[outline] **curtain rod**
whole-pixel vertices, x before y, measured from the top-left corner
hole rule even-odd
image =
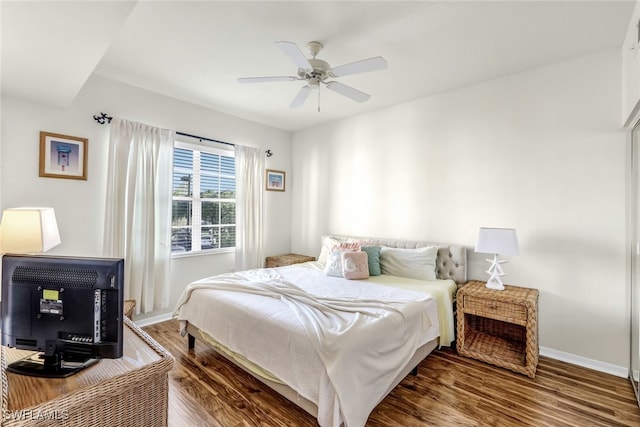
[[[201,141],[207,141],[214,142],[222,144],[230,145],[231,146],[235,146],[235,144],[217,140],[212,139],[181,132],[176,132],[176,134],[179,135],[193,138],[198,139]]]
[[[217,140],[199,136],[194,135],[182,132],[176,132],[177,136],[178,135],[195,138],[201,140],[213,142],[228,145],[235,147],[235,144]],[[113,117],[108,115],[105,113],[101,112],[100,115],[93,115],[93,119],[100,124],[104,124],[111,123]],[[266,150],[265,153],[267,157],[271,157],[274,153],[270,150]]]

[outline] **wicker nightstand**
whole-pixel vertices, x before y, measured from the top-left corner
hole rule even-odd
[[[266,261],[265,264],[267,268],[271,268],[284,266],[288,266],[293,264],[302,263],[310,261],[315,261],[315,258],[311,256],[301,255],[299,254],[290,253],[279,255],[266,257]]]
[[[521,373],[534,378],[539,357],[537,311],[538,293],[536,289],[508,286],[502,291],[492,290],[485,287],[485,282],[470,281],[457,292],[457,350],[459,354],[480,360]]]

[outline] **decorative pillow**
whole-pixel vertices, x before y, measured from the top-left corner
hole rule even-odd
[[[333,249],[336,246],[341,242],[333,238],[329,237],[325,237],[323,240],[320,253],[317,258],[318,262],[326,263],[329,254]]]
[[[360,243],[357,241],[347,241],[345,242],[340,242],[334,249],[353,251],[354,252],[360,251],[361,247]]]
[[[326,275],[331,276],[339,277],[343,277],[342,270],[342,261],[341,256],[342,252],[338,250],[333,250],[328,254],[324,271]]]
[[[413,249],[393,248],[383,246],[381,249],[380,259],[381,273],[385,274],[421,280],[436,280],[436,260],[438,249],[436,246],[431,246]]]
[[[359,251],[361,252],[342,252],[341,256],[342,266],[342,273],[344,278],[352,280],[355,279],[365,279],[369,277],[368,258],[367,252]]]
[[[360,251],[360,243],[357,241],[352,239],[344,240],[345,241],[338,240],[332,237],[327,236],[324,239],[321,247],[321,251],[316,260],[326,264],[328,255],[332,250],[337,249],[349,249],[355,251]]]
[[[361,246],[362,251],[366,252],[368,259],[368,267],[370,276],[377,276],[381,275],[380,260],[381,246]]]
[[[325,267],[325,273],[330,276],[343,277],[342,266],[342,261],[341,254],[345,252],[359,252],[360,248],[359,243],[355,242],[342,242],[335,246],[328,255]]]

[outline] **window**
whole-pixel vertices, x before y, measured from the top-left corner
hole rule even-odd
[[[234,151],[213,146],[197,145],[176,141],[174,148],[172,213],[172,253],[212,251],[235,247],[236,225],[236,213],[235,166]]]

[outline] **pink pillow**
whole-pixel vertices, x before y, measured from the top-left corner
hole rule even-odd
[[[368,260],[368,256],[366,252],[342,252],[341,256],[343,277],[350,280],[357,279],[364,279],[369,278]]]
[[[361,250],[361,247],[360,242],[340,242],[338,245],[334,246],[333,250],[350,251],[356,252]]]

